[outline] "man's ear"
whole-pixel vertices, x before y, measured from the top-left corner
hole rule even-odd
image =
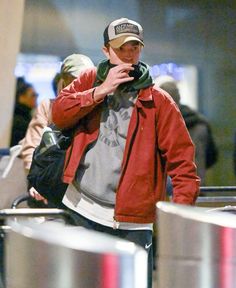
[[[107,59],[111,58],[110,57],[109,54],[110,56],[109,51],[109,47],[103,46],[102,50]]]
[[[19,104],[24,103],[24,97],[25,99],[24,94],[20,94],[18,97],[18,103],[21,103]]]

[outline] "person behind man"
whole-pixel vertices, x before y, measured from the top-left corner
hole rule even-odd
[[[190,108],[189,106],[181,104],[181,99],[178,87],[176,82],[173,78],[173,80],[169,80],[160,84],[159,87],[169,93],[174,100],[178,106],[182,115],[193,142],[196,148],[195,159],[197,167],[197,171],[198,175],[201,179],[201,185],[205,185],[206,181],[206,173],[207,169],[213,166],[217,162],[218,156],[218,150],[213,137],[211,128],[209,123],[205,117],[198,112]]]
[[[140,60],[140,55],[144,45],[143,38],[143,30],[140,24],[126,18],[122,18],[109,23],[104,32],[104,44],[103,51],[107,59],[100,62],[97,68],[89,69],[83,73],[67,87],[61,91],[52,106],[52,120],[59,128],[64,129],[73,127],[77,130],[74,137],[73,144],[68,148],[63,181],[70,184],[63,199],[64,205],[68,207],[78,221],[78,225],[129,240],[142,246],[148,252],[148,287],[152,286],[152,228],[156,218],[156,202],[165,199],[165,193],[166,171],[172,177],[174,188],[173,202],[193,205],[197,197],[199,189],[199,179],[196,174],[196,167],[193,161],[194,153],[194,147],[188,133],[180,112],[170,96],[153,85],[148,66]]]
[[[59,84],[61,80],[61,73],[57,72],[59,73],[56,73],[53,79],[51,85],[52,83],[52,87],[55,97],[57,96],[58,92],[61,92],[59,91],[58,90],[58,86],[60,86]]]
[[[28,174],[31,165],[33,153],[35,149],[40,143],[43,132],[43,129],[52,123],[51,116],[51,105],[53,100],[45,99],[41,101],[36,110],[27,130],[26,135],[22,142],[22,148],[20,156],[23,160],[25,169],[27,174]],[[94,67],[92,60],[88,57],[82,54],[72,54],[65,58],[61,65],[61,69],[60,73],[56,74],[53,80],[53,89],[56,97],[61,89],[67,86],[71,82],[79,76],[81,72],[89,68]],[[47,204],[47,200],[42,197],[34,188],[30,188],[30,195],[37,200],[42,200]]]
[[[10,146],[11,147],[18,144],[18,142],[24,138],[27,129],[32,117],[31,113],[36,106],[37,94],[34,88],[31,84],[24,82],[20,77],[20,81],[17,81],[15,106],[14,111],[12,128]]]

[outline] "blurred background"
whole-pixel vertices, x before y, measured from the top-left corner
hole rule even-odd
[[[15,94],[15,77],[24,77],[26,81],[33,84],[38,94],[38,103],[45,98],[53,98],[52,79],[59,70],[63,58],[73,53],[81,53],[90,57],[96,65],[104,57],[101,50],[103,43],[102,33],[106,25],[116,18],[125,17],[135,20],[143,26],[144,30],[145,46],[141,59],[149,65],[153,78],[163,75],[170,75],[178,81],[182,102],[201,112],[210,122],[219,152],[219,159],[215,165],[207,171],[206,185],[235,185],[235,178],[233,170],[233,136],[236,129],[235,121],[236,103],[236,2],[219,0],[214,1],[200,0],[129,0],[125,1],[111,0],[19,0],[1,0],[0,7],[0,58],[1,62],[0,71],[1,94],[0,101],[0,147],[5,147],[9,145]]]

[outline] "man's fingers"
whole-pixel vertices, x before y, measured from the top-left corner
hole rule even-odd
[[[39,194],[35,188],[31,187],[29,191],[30,196],[38,201],[42,201],[46,204],[48,203],[47,199],[43,197],[43,196]]]
[[[127,72],[135,69],[134,68],[133,66],[132,68],[132,64],[123,63],[125,64],[120,64],[116,66],[113,68],[111,68],[115,71],[120,72],[127,71]]]
[[[120,84],[134,80],[134,77],[131,77],[129,76],[129,72],[134,69],[132,66],[132,64],[122,63],[124,64],[120,64],[110,69],[105,81],[95,90],[95,96],[98,96],[99,94],[100,93],[105,96],[106,95],[115,91],[115,90]]]
[[[43,201],[46,206],[48,204],[48,200],[44,198]]]
[[[119,78],[117,81],[117,83],[118,85],[122,83],[127,82],[134,80],[134,77],[125,77],[123,78]]]
[[[127,71],[123,72],[122,71],[119,75],[118,73],[119,78],[126,78],[130,77]]]
[[[120,64],[122,65],[118,66],[120,69],[120,71],[129,71],[134,70],[134,66],[133,68],[132,64]]]

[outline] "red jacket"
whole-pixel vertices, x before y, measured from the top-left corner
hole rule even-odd
[[[115,216],[115,221],[138,223],[150,223],[155,221],[156,207],[157,202],[165,199],[166,174],[171,175],[174,191],[173,202],[193,205],[198,195],[200,181],[196,174],[196,167],[193,161],[194,155],[194,147],[182,117],[176,105],[170,96],[161,89],[152,86],[140,91],[130,120],[122,166],[122,172],[116,193]],[[53,103],[52,112],[53,122],[60,128],[67,128],[79,125],[72,144],[67,151],[64,174],[64,182],[69,183],[73,180],[81,158],[89,144],[98,138],[101,109],[101,105],[94,102],[92,95],[95,88],[92,88],[96,75],[96,69],[92,68],[84,73],[61,92]]]

